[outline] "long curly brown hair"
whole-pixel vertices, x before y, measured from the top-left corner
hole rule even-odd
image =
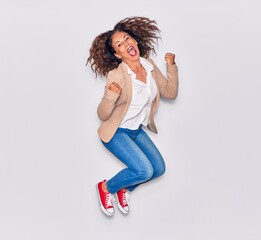
[[[89,51],[90,55],[87,61],[86,66],[89,62],[91,68],[96,75],[107,76],[108,72],[118,67],[122,60],[118,58],[114,55],[115,51],[112,45],[112,37],[115,32],[126,32],[138,42],[138,47],[140,52],[140,56],[145,58],[149,57],[151,52],[156,53],[154,45],[157,45],[159,37],[158,34],[160,31],[155,20],[151,20],[145,17],[130,17],[122,20],[116,24],[113,30],[108,31],[101,34],[95,38]]]

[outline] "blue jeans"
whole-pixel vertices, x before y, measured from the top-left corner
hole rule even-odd
[[[138,186],[142,183],[149,181],[158,177],[162,175],[165,171],[165,164],[164,160],[159,151],[147,134],[140,126],[137,130],[133,130],[121,128],[118,129],[112,139],[108,143],[102,142],[105,147],[114,155],[127,166],[113,177],[107,181],[107,188],[112,195],[121,189],[125,188],[129,191],[132,191]]]

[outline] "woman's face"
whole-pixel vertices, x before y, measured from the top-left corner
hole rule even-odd
[[[122,61],[126,62],[131,61],[131,62],[139,60],[140,54],[138,47],[138,44],[135,39],[131,37],[128,33],[124,32],[115,32],[112,37],[112,47],[114,48],[116,57],[122,59]]]

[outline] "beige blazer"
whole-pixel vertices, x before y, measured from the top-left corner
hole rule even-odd
[[[108,73],[107,79],[107,83],[105,87],[105,91],[100,103],[99,104],[97,109],[97,113],[99,118],[102,122],[98,130],[99,137],[105,142],[109,142],[115,133],[124,117],[127,111],[131,101],[132,97],[132,86],[131,77],[127,70],[127,66],[121,63],[118,68],[114,69]],[[165,78],[159,69],[151,59],[147,59],[154,67],[152,75],[155,80],[158,89],[156,98],[154,99],[148,121],[148,129],[156,133],[157,133],[157,129],[154,120],[154,116],[158,107],[160,97],[171,99],[175,99],[178,93],[178,69],[176,64],[172,65],[166,63],[167,69],[167,78]],[[115,93],[108,88],[112,82],[118,83],[122,89],[121,94]]]

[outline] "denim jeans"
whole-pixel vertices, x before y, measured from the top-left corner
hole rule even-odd
[[[110,179],[107,182],[107,188],[112,195],[121,189],[125,188],[129,191],[133,191],[136,187],[145,182],[149,181],[158,177],[162,175],[165,171],[165,163],[163,158],[159,151],[147,134],[140,126],[137,130],[133,130],[122,128],[118,128],[118,129],[113,137],[108,143],[102,142],[105,147],[115,156],[127,166]]]

